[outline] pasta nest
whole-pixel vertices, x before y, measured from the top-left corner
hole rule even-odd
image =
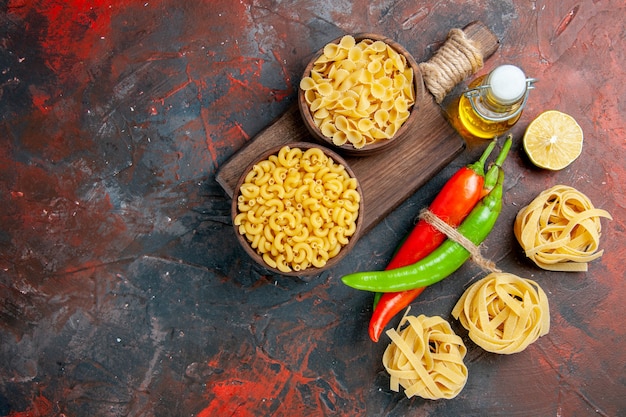
[[[494,272],[471,285],[464,293],[452,310],[452,316],[460,321],[461,325],[468,330],[470,339],[485,350],[490,352],[502,354],[511,354],[521,352],[540,337],[548,333],[550,324],[548,297],[536,282],[507,273],[499,272]]]
[[[390,375],[390,389],[398,393],[400,385],[405,389],[405,393],[408,398],[416,395],[426,399],[450,399],[456,397],[467,383],[468,371],[463,361],[466,353],[466,348],[461,338],[454,333],[447,321],[440,317],[429,317],[422,315],[416,317],[407,315],[401,321],[398,330],[392,329],[388,330],[387,334],[392,341],[383,354],[383,364]],[[407,326],[399,330],[406,322]]]
[[[519,211],[516,217],[514,227],[514,233],[526,255],[540,268],[553,271],[587,271],[589,262],[602,256],[603,250],[598,251],[601,232],[600,217],[612,219],[609,213],[604,210],[595,208],[587,196],[572,187],[561,185],[557,185],[540,193],[530,204]]]

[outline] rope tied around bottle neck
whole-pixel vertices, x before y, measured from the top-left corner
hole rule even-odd
[[[429,61],[419,64],[423,79],[426,86],[433,95],[437,103],[441,103],[447,94],[459,83],[469,76],[473,74],[483,66],[483,55],[479,50],[466,36],[463,30],[455,28],[450,31],[444,44]]]
[[[419,218],[425,221],[434,227],[439,231],[443,233],[450,239],[464,247],[470,254],[472,261],[486,271],[491,272],[503,272],[498,268],[497,268],[494,262],[483,257],[480,251],[480,248],[460,233],[459,233],[457,229],[451,226],[427,209],[425,209],[420,212]]]

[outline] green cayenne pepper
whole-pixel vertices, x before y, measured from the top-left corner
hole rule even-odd
[[[345,284],[356,289],[377,292],[390,292],[403,291],[431,285],[447,277],[461,267],[471,256],[470,252],[460,244],[448,238],[436,249],[432,253],[421,260],[411,265],[395,269],[380,271],[359,272],[344,276],[342,280]],[[475,207],[456,230],[475,245],[480,245],[486,238],[494,226],[502,207],[502,202],[504,175],[503,169],[499,169],[497,182],[495,186]]]

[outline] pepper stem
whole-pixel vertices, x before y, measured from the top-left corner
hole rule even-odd
[[[513,135],[509,134],[506,139],[500,152],[496,159],[491,165],[488,170],[485,176],[484,188],[483,195],[489,192],[495,185],[498,179],[499,172],[503,163],[508,155],[510,149],[512,144],[512,136]]]
[[[507,135],[507,136],[499,155],[494,163],[494,165],[501,167],[503,163],[507,156],[512,144],[512,136],[511,134]]]
[[[373,306],[373,311],[375,310],[382,296],[382,293],[378,292],[377,291],[374,295]]]
[[[495,147],[497,141],[497,137],[493,137],[495,138],[492,140],[484,151],[479,160],[469,165],[468,164],[468,168],[474,171],[483,177],[485,174],[484,169],[487,159],[490,155]]]

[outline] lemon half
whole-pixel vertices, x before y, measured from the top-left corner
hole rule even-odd
[[[583,130],[572,116],[555,110],[550,110],[542,113],[533,120],[527,127],[523,140],[523,146],[532,163],[541,168],[552,170],[560,170],[572,163],[582,153],[583,139]]]

